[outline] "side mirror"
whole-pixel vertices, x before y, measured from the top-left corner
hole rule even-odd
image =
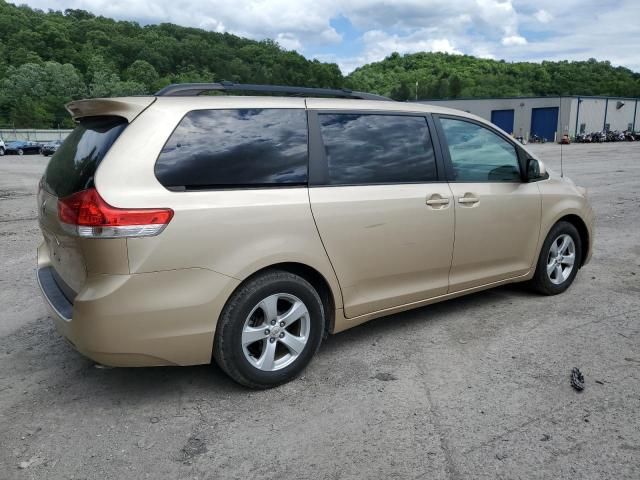
[[[527,176],[527,180],[531,181],[546,177],[546,170],[544,164],[540,161],[536,159],[532,158],[528,158],[526,166]]]

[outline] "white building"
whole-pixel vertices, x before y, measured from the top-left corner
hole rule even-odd
[[[640,113],[638,109],[639,98],[577,96],[556,97],[521,97],[474,99],[430,100],[418,102],[450,107],[475,114],[492,122],[507,132],[517,137],[521,136],[527,139],[534,134],[549,141],[556,139],[563,134],[568,134],[573,137],[580,133],[587,133],[610,130],[635,131],[640,130]]]

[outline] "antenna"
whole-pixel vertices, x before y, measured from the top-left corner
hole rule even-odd
[[[559,116],[561,128],[560,150],[560,163],[561,177],[563,177],[564,176],[563,171],[563,143],[564,131],[562,121],[562,100],[563,100],[562,96],[560,97]]]

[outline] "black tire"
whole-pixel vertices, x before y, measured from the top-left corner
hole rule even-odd
[[[323,304],[318,293],[310,283],[300,276],[282,270],[270,270],[252,277],[237,289],[226,304],[219,319],[214,340],[213,356],[217,364],[235,381],[249,388],[262,389],[274,387],[292,380],[303,371],[319,347],[325,330],[325,314]],[[292,294],[304,303],[309,314],[309,329],[308,340],[298,357],[290,364],[278,370],[272,371],[264,371],[251,364],[245,356],[242,345],[242,331],[246,320],[259,302],[274,294]]]
[[[21,156],[25,153],[24,152],[22,149],[18,149],[17,152],[18,155]]]
[[[0,147],[0,156],[4,156],[5,154],[5,149],[2,147]]]
[[[575,226],[568,222],[564,221],[560,221],[553,226],[547,236],[541,250],[534,275],[530,282],[530,286],[536,291],[544,295],[556,295],[565,292],[573,282],[581,264],[582,256],[582,248],[580,235]],[[575,259],[572,271],[568,277],[562,283],[558,284],[553,283],[547,273],[547,261],[550,255],[550,251],[552,244],[557,238],[564,234],[569,235],[575,244]]]

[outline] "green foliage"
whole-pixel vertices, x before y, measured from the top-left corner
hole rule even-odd
[[[310,60],[295,52],[285,50],[273,41],[255,41],[232,35],[167,24],[141,26],[134,22],[116,21],[80,10],[51,11],[45,12],[0,1],[0,124],[18,127],[52,127],[71,124],[64,103],[77,98],[150,94],[171,83],[186,82],[208,82],[224,80],[251,83],[266,83],[336,88],[343,86],[344,79],[337,65]]]
[[[136,60],[125,70],[125,77],[130,81],[136,82],[142,85],[146,91],[148,91],[156,86],[159,76],[156,70],[151,64],[144,60]]]
[[[142,26],[134,22],[113,20],[80,10],[51,11],[45,12],[0,1],[0,125],[20,127],[46,127],[67,126],[72,124],[63,104],[75,98],[150,94],[171,83],[230,81],[335,88],[345,87],[387,95],[399,100],[435,98],[563,94],[640,96],[640,74],[593,59],[583,62],[511,63],[443,53],[392,54],[383,61],[361,67],[345,78],[336,64],[309,60],[296,52],[284,50],[272,40],[254,41],[236,36],[169,24]]]
[[[86,88],[76,69],[70,64],[62,64],[55,62],[43,62],[39,63],[24,63],[18,67],[10,66],[6,69],[4,78],[0,82],[0,103],[3,112],[7,112],[13,124],[17,127],[23,126],[40,127],[70,125],[71,120],[64,110],[64,104],[71,98],[79,98],[85,96]]]
[[[622,67],[612,67],[609,61],[599,62],[594,59],[572,62],[567,61],[534,63],[526,62],[513,63],[477,58],[471,56],[440,53],[421,53],[402,55],[394,53],[382,61],[366,65],[357,69],[347,77],[346,82],[350,88],[375,92],[399,100],[413,100],[416,95],[416,82],[418,82],[417,95],[419,99],[435,99],[465,97],[545,96],[560,95],[602,95],[640,97],[640,75]]]

